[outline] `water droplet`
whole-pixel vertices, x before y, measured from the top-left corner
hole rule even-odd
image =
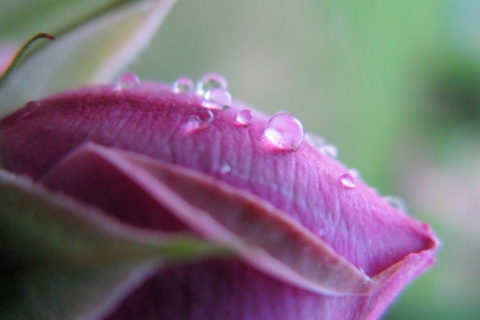
[[[300,121],[289,114],[285,113],[281,113],[276,115],[269,119],[265,128],[264,133],[265,137],[276,147],[283,150],[296,150],[300,145],[303,140],[304,133],[302,125]]]
[[[202,104],[204,107],[216,109],[220,109],[225,106],[229,106],[232,102],[232,98],[230,94],[226,89],[220,88],[212,88],[207,91],[204,95],[204,103]]]
[[[192,79],[187,77],[180,77],[174,82],[172,86],[172,90],[177,93],[182,92],[189,92],[193,91],[194,84]]]
[[[246,126],[250,125],[253,121],[253,114],[250,110],[246,109],[243,109],[237,113],[236,118],[235,120],[237,124],[244,126]]]
[[[139,86],[140,84],[140,80],[138,76],[135,73],[131,72],[125,72],[119,79],[116,85],[115,89],[118,90],[122,90],[135,88]]]
[[[208,90],[215,88],[227,89],[228,88],[228,84],[225,78],[221,75],[214,73],[207,73],[197,82],[196,87],[196,93],[203,96]]]
[[[41,105],[39,101],[29,101],[24,108],[21,116],[22,118],[26,118],[28,117],[38,109]]]
[[[304,135],[309,144],[319,150],[325,145],[325,139],[322,137],[309,133]]]
[[[337,148],[333,145],[328,144],[321,147],[320,147],[319,151],[324,155],[331,158],[335,158],[338,156],[338,152]]]
[[[41,103],[38,101],[30,101],[26,104],[25,108],[28,109],[36,109],[41,106]]]
[[[358,179],[360,175],[359,171],[356,169],[349,169],[348,172],[356,179]]]
[[[356,184],[356,178],[353,173],[349,172],[342,174],[339,179],[341,186],[348,189],[352,189],[355,188]]]
[[[211,125],[212,121],[214,120],[214,116],[211,110],[203,108],[197,108],[193,114],[189,116],[188,120],[184,127],[186,132],[189,133],[202,129],[206,128]]]
[[[221,174],[226,174],[230,172],[231,172],[231,168],[230,165],[226,164],[224,164],[221,168],[220,170]]]
[[[407,208],[406,204],[404,200],[398,197],[394,196],[384,196],[383,198],[385,202],[386,202],[395,208],[402,212],[407,213]]]

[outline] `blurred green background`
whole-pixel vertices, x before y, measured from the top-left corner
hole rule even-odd
[[[443,242],[436,267],[409,286],[383,319],[480,319],[480,0],[296,0],[217,1],[211,0],[179,0],[150,47],[130,68],[144,79],[170,82],[182,74],[197,79],[205,72],[214,71],[226,76],[233,96],[269,113],[285,110],[294,114],[301,120],[307,131],[323,136],[338,147],[342,162],[359,170],[363,179],[382,193],[399,195],[407,201],[411,215],[430,223]],[[39,31],[53,32],[60,26],[111,1],[17,0],[3,0],[0,4],[0,42],[18,43]]]

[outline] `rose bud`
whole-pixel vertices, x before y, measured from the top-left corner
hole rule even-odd
[[[316,143],[305,137],[301,123],[289,114],[281,113],[269,118],[238,102],[233,103],[224,78],[215,74],[206,74],[195,87],[189,78],[180,78],[172,85],[142,83],[131,73],[123,76],[118,84],[90,87],[58,94],[29,104],[0,121],[0,154],[3,167],[13,173],[27,176],[51,190],[63,193],[82,203],[93,205],[105,214],[131,226],[147,231],[161,231],[168,234],[191,233],[214,243],[221,243],[233,248],[234,255],[158,267],[157,271],[127,287],[97,317],[108,319],[376,319],[408,283],[432,264],[438,241],[428,226],[403,213],[332,156],[335,152],[332,146]]]

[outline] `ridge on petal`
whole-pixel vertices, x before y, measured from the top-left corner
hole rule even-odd
[[[171,90],[171,86],[143,82],[137,89],[119,92],[110,86],[100,86],[85,88],[56,95],[40,101],[41,107],[34,109],[27,107],[0,121],[0,149],[1,161],[8,170],[38,179],[72,150],[87,142],[141,154],[163,162],[175,164],[187,169],[191,169],[215,178],[264,200],[308,230],[311,234],[325,242],[338,254],[373,278],[403,260],[411,253],[427,252],[432,255],[438,244],[434,234],[421,223],[406,215],[383,200],[381,196],[358,179],[355,188],[346,190],[339,183],[338,177],[345,173],[348,169],[336,160],[323,155],[308,143],[303,142],[295,152],[274,152],[265,147],[264,130],[268,119],[256,112],[252,123],[247,127],[235,126],[235,113],[240,110],[233,104],[229,110],[211,110],[215,118],[208,127],[192,134],[185,135],[184,124],[201,106],[202,99],[194,93],[176,93]],[[184,227],[178,220],[171,222],[170,227],[180,230]],[[230,169],[227,174],[222,174],[222,166],[227,163]],[[145,222],[135,221],[147,226]]]
[[[318,293],[333,295],[356,294],[366,294],[374,292],[386,281],[404,266],[401,261],[371,278],[332,249],[327,243],[316,237],[307,229],[265,201],[252,194],[226,184],[202,173],[133,153],[91,144],[80,146],[67,156],[43,177],[42,183],[53,189],[58,189],[81,199],[83,194],[89,194],[88,185],[84,184],[84,176],[95,176],[99,178],[96,182],[109,189],[115,188],[109,181],[101,179],[101,172],[108,168],[109,172],[122,176],[126,184],[138,187],[157,201],[159,207],[167,208],[168,212],[187,225],[189,229],[214,242],[231,246],[251,265],[273,276],[296,286]]]

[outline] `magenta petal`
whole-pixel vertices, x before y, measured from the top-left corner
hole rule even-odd
[[[142,201],[149,197],[157,202],[156,206],[152,203],[149,210],[130,211],[126,214],[139,216],[152,215],[168,215],[165,209],[196,232],[213,241],[232,246],[252,265],[270,274],[294,285],[320,293],[339,294],[365,294],[377,290],[387,276],[397,269],[389,270],[376,281],[370,279],[365,274],[336,253],[325,243],[313,235],[301,225],[260,198],[195,171],[159,161],[155,161],[126,152],[93,145],[86,145],[65,158],[46,175],[42,181],[48,187],[61,190],[77,198],[96,203],[101,202],[110,204],[121,198],[130,198],[130,190],[141,190]],[[113,199],[104,194],[91,189],[96,184],[107,190],[116,191]],[[108,212],[116,212],[111,208],[103,208]],[[83,177],[96,177],[93,181]]]
[[[302,312],[343,317],[356,312],[364,315],[378,313],[383,309],[403,285],[433,262],[430,252],[413,253],[372,280],[362,274],[325,244],[311,235],[309,231],[271,206],[263,200],[197,172],[130,153],[91,144],[80,148],[62,160],[42,180],[49,188],[61,190],[77,198],[94,203],[102,203],[103,209],[116,215],[121,219],[129,219],[128,215],[144,217],[156,211],[156,215],[172,215],[185,222],[185,230],[191,229],[214,241],[225,243],[235,247],[250,265],[265,273],[261,273],[235,261],[208,261],[161,271],[138,288],[114,313],[116,319],[134,314],[137,319],[148,317],[144,310],[158,314],[165,311],[169,319],[174,319],[178,316],[167,303],[177,304],[186,303],[181,308],[196,308],[193,319],[201,315],[208,318],[220,311],[218,319],[223,319],[235,309],[235,299],[245,300],[250,296],[251,310],[238,310],[239,314],[245,314],[245,319],[251,319],[256,314],[254,319],[275,319],[279,314],[297,312],[301,305],[305,304],[311,308],[316,304],[324,304],[322,311],[314,309]],[[140,195],[143,202],[147,198],[158,200],[156,207],[152,202],[149,210],[115,212],[115,200],[129,197],[130,192]],[[194,294],[205,303],[217,302],[209,306],[201,306],[189,301],[171,301],[172,289],[178,296]],[[374,293],[366,297],[354,295],[347,298],[313,295],[299,288],[307,289],[317,293],[339,294],[362,293],[378,289],[382,285],[380,293]],[[218,286],[231,286],[228,299],[224,301],[225,293],[209,302],[204,298],[217,294]],[[295,303],[269,310],[277,300],[296,298]],[[95,184],[112,191],[111,195],[97,192]],[[265,301],[254,304],[257,295]],[[351,305],[349,310],[343,310],[340,306]],[[381,300],[377,306],[374,302],[377,296]],[[285,282],[274,281],[271,276],[278,278]],[[83,177],[96,177],[93,181]],[[151,305],[147,310],[144,304]]]
[[[133,193],[140,194],[145,212],[143,218],[131,217],[126,220],[140,226],[180,232],[189,228],[211,239],[233,241],[232,230],[219,223],[219,216],[193,222],[178,207],[181,201],[170,201],[160,194],[151,193],[158,187],[168,194],[192,200],[185,196],[185,187],[178,179],[172,186],[163,174],[169,173],[178,178],[183,173],[161,167],[164,162],[181,166],[226,183],[209,190],[226,194],[225,190],[242,190],[241,195],[229,199],[260,199],[272,207],[272,211],[286,215],[281,219],[265,219],[269,223],[285,223],[293,226],[285,229],[314,240],[305,242],[326,244],[335,258],[341,257],[351,266],[350,270],[364,270],[374,284],[386,281],[377,292],[363,297],[336,298],[317,295],[312,300],[320,299],[319,305],[328,300],[324,316],[334,308],[344,309],[351,307],[349,315],[377,316],[398,291],[414,276],[431,264],[438,242],[427,226],[402,213],[391,206],[361,181],[357,180],[354,188],[344,188],[338,179],[348,171],[342,164],[323,155],[305,141],[294,151],[280,151],[269,147],[263,133],[268,119],[254,112],[254,121],[248,126],[235,125],[235,118],[240,109],[205,111],[201,98],[193,93],[174,93],[166,85],[144,84],[134,90],[116,91],[108,86],[89,88],[57,95],[30,105],[0,122],[0,154],[3,165],[9,170],[39,179],[49,170],[54,174],[56,165],[68,154],[86,142],[91,142],[116,149],[108,149],[106,153],[96,151],[96,160],[109,159],[102,162],[108,173],[115,168],[120,190],[132,182],[138,187]],[[278,295],[294,285],[312,289],[289,276],[285,277],[271,271],[258,274],[267,278],[269,273],[291,284],[281,282]],[[160,162],[150,165],[151,160],[143,160],[122,154],[118,149],[145,155]],[[306,264],[306,271],[297,272],[315,283],[321,276],[313,276],[311,265]],[[193,118],[208,120],[199,130],[192,130],[188,123]],[[237,283],[231,266],[225,269],[225,281]],[[153,205],[163,205],[162,218],[157,217],[149,210]],[[216,286],[212,275],[206,273],[204,282]],[[196,198],[193,207],[205,209],[206,204]],[[351,287],[338,292],[366,292]],[[117,204],[119,212],[132,210]],[[101,207],[106,204],[98,199],[92,202]],[[188,179],[192,182],[204,183],[205,179]],[[67,190],[69,186],[60,184],[56,187]],[[246,281],[241,288],[255,285]],[[111,197],[109,189],[101,191]],[[142,178],[131,173],[142,172]],[[286,252],[292,252],[292,247],[286,246]],[[187,296],[194,293],[184,288]],[[336,291],[321,289],[314,292]],[[232,294],[246,295],[245,291]],[[273,252],[281,252],[278,247]],[[240,242],[237,249],[245,243]]]
[[[264,199],[293,218],[327,243],[338,253],[371,276],[375,275],[401,260],[409,253],[422,251],[432,246],[433,235],[419,223],[390,206],[372,190],[358,180],[354,189],[343,189],[338,180],[347,170],[339,163],[322,155],[307,143],[302,143],[296,152],[275,152],[266,147],[263,132],[267,119],[256,113],[254,122],[248,127],[236,126],[234,120],[238,110],[233,107],[229,110],[212,110],[214,119],[207,128],[190,133],[185,131],[185,126],[191,116],[206,111],[201,107],[202,99],[194,94],[173,94],[167,86],[153,84],[144,84],[139,88],[119,93],[108,86],[90,88],[62,94],[40,101],[41,107],[31,105],[0,122],[0,153],[7,168],[12,171],[38,177],[71,150],[87,141],[140,153],[168,162],[194,169],[215,177]],[[223,165],[229,165],[231,171],[226,174],[221,173]]]
[[[108,319],[112,320],[129,319],[144,319],[195,320],[199,319],[220,320],[228,319],[243,320],[254,320],[345,319],[377,319],[399,291],[403,287],[418,273],[418,262],[422,263],[423,269],[433,261],[423,256],[412,260],[409,267],[396,274],[377,293],[366,296],[328,296],[311,293],[278,281],[236,260],[210,260],[192,265],[186,265],[168,268],[157,273],[131,294]]]

